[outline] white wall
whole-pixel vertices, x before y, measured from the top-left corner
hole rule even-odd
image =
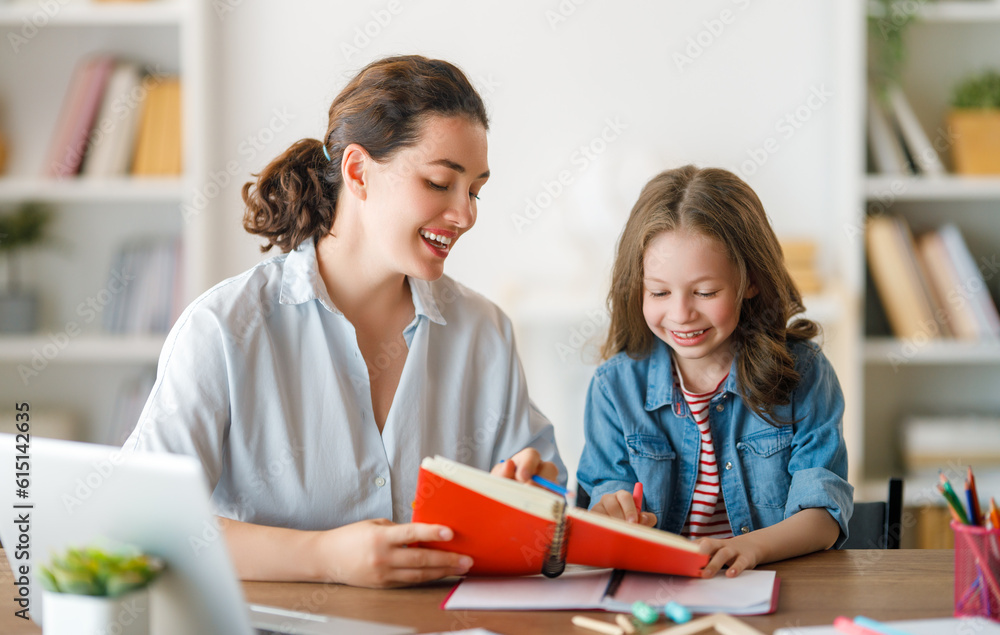
[[[843,191],[843,175],[862,171],[843,163],[854,147],[844,139],[861,139],[855,115],[858,88],[845,81],[844,65],[857,61],[861,45],[846,34],[858,3],[839,1],[716,0],[711,2],[647,1],[630,3],[514,0],[500,4],[453,1],[337,2],[306,0],[278,3],[228,1],[231,10],[215,14],[210,34],[218,39],[216,125],[210,126],[216,167],[238,160],[247,178],[295,140],[324,133],[329,103],[351,75],[372,59],[390,54],[415,53],[447,59],[461,66],[482,91],[491,115],[490,152],[491,180],[483,190],[477,226],[450,257],[446,272],[497,301],[515,320],[533,397],[554,421],[567,463],[574,469],[582,446],[583,396],[592,368],[580,360],[577,335],[596,332],[616,238],[641,185],[657,171],[687,163],[725,167],[741,173],[759,193],[779,234],[813,237],[823,244],[823,267],[829,274],[856,278],[839,244],[845,219],[853,214],[851,194]],[[258,260],[257,241],[243,233],[237,182],[219,197],[217,279],[240,272]],[[567,170],[571,183],[552,197],[545,188]],[[592,146],[594,160],[586,158],[579,147]],[[531,199],[539,212],[526,210]]]

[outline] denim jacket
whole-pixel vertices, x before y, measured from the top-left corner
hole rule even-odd
[[[832,366],[815,343],[800,341],[789,344],[800,379],[788,404],[775,408],[776,419],[796,423],[774,426],[753,413],[738,394],[735,359],[721,392],[710,403],[709,417],[720,471],[721,488],[734,536],[775,524],[806,508],[825,508],[839,524],[841,531],[836,548],[847,539],[847,524],[853,510],[853,488],[847,481],[847,454],[842,430],[843,396]],[[671,356],[668,347],[658,338],[651,355],[637,361],[622,352],[597,368],[588,391],[585,415],[586,441],[576,477],[595,505],[604,494],[623,489],[631,491],[637,481],[644,485],[644,510],[656,514],[659,528],[680,534],[690,509],[697,475],[700,435],[685,399],[674,391]]]

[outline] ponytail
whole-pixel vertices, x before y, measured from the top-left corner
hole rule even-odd
[[[332,227],[336,202],[341,178],[338,160],[335,169],[333,162],[326,159],[321,141],[304,138],[293,145],[258,174],[256,183],[246,182],[242,189],[242,197],[246,206],[243,222],[245,231],[263,236],[268,242],[260,248],[264,253],[275,246],[286,252],[293,250],[305,240],[328,233]]]

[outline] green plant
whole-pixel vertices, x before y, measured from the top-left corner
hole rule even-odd
[[[28,202],[21,205],[11,213],[0,215],[0,254],[6,256],[7,262],[7,291],[14,294],[19,288],[19,276],[16,256],[17,252],[29,246],[43,242],[46,238],[45,231],[52,217],[50,209],[43,204],[35,202]]]
[[[959,83],[954,90],[952,98],[952,107],[960,109],[1000,109],[1000,72],[991,69],[966,78]]]
[[[872,0],[868,18],[869,49],[871,54],[869,62],[869,72],[873,84],[882,95],[889,85],[899,85],[903,67],[906,61],[905,33],[910,25],[916,20],[920,7],[927,0]]]
[[[111,597],[116,597],[145,586],[154,579],[163,568],[162,561],[137,552],[111,553],[94,547],[80,549],[69,548],[63,556],[53,556],[50,565],[39,567],[40,582],[46,590],[58,593]]]

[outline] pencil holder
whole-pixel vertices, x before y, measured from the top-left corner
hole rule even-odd
[[[954,590],[955,616],[983,616],[996,621],[1000,620],[1000,584],[997,579],[1000,574],[1000,529],[991,529],[963,524],[953,520],[951,524],[955,537],[955,583]]]

